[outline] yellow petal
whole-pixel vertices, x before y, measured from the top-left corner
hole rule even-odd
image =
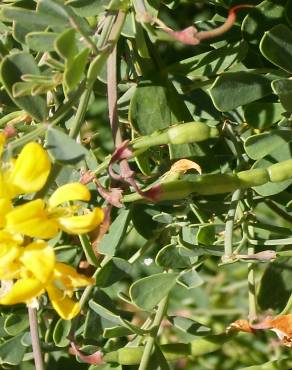
[[[6,222],[6,214],[12,209],[12,205],[9,199],[5,198],[0,198],[0,228],[2,228],[5,226]]]
[[[47,283],[50,278],[52,277],[54,269],[55,263],[55,256],[54,249],[43,241],[37,241],[39,242],[32,243],[25,247],[23,252],[20,258],[20,260],[27,269],[32,272],[35,277],[43,283]]]
[[[8,231],[14,232],[18,232],[31,237],[37,237],[45,239],[52,238],[57,234],[59,229],[57,221],[53,219],[49,219],[47,213],[45,209],[45,203],[40,199],[35,200],[14,208],[12,211],[7,214],[6,219],[6,227]]]
[[[93,278],[80,274],[72,267],[66,264],[62,263],[57,263],[56,262],[54,274],[55,272],[55,279],[61,281],[63,286],[67,288],[69,290],[74,288],[87,286],[89,285],[93,285],[95,281]]]
[[[22,250],[19,246],[14,245],[2,244],[0,250],[0,279],[6,280],[11,279],[18,277],[21,266],[18,260],[21,254]]]
[[[6,141],[6,136],[2,131],[0,134],[0,156],[2,155],[4,146]]]
[[[23,237],[19,234],[15,233],[11,233],[6,230],[0,230],[0,247],[1,249],[3,244],[4,244],[8,246],[21,245],[23,242]]]
[[[17,281],[15,283],[9,291],[9,292],[0,298],[0,304],[7,305],[11,305],[21,303],[25,303],[38,296],[42,293],[44,289],[44,285],[39,281],[35,279],[29,278],[25,278]]]
[[[103,221],[104,215],[103,211],[99,208],[95,208],[93,211],[83,215],[78,216],[66,217],[62,217],[58,218],[59,224],[61,229],[69,233],[74,234],[81,234],[86,233],[94,229]]]
[[[90,200],[90,193],[86,186],[80,183],[69,183],[58,188],[52,195],[49,199],[49,206],[51,207],[55,207],[64,202],[77,200],[88,201]]]
[[[8,183],[11,185],[13,195],[24,194],[32,193],[40,190],[45,184],[51,169],[51,164],[47,152],[43,149],[41,145],[32,142],[25,145],[20,153],[10,174]]]
[[[72,300],[63,293],[60,289],[56,288],[53,284],[49,284],[47,287],[47,291],[51,302],[54,309],[56,310],[60,317],[66,320],[70,320],[76,316],[80,311],[80,307],[79,302],[74,301]]]

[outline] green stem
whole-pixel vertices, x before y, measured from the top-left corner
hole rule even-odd
[[[204,219],[199,211],[198,207],[193,203],[192,204],[191,202],[190,207],[192,211],[195,215],[200,223],[203,224],[204,224],[206,220]],[[205,224],[210,224],[208,223],[207,223]]]
[[[52,127],[56,125],[68,112],[77,101],[85,88],[85,82],[82,82],[79,86],[77,90],[67,102],[63,104],[61,108],[57,110],[55,114],[49,119],[47,123],[39,123],[33,131],[7,144],[7,152],[12,155],[14,151],[18,148],[23,146],[27,143],[35,140],[39,137],[42,137],[45,133],[47,131],[48,127]]]
[[[4,126],[12,120],[19,117],[20,119],[25,113],[25,111],[14,111],[16,112],[12,112],[6,115],[0,119],[0,127],[2,127]]]
[[[142,14],[147,12],[147,8],[146,8],[144,0],[134,0],[133,3],[135,10],[135,11],[138,15],[140,13]]]
[[[62,105],[54,114],[48,121],[48,123],[52,126],[53,126],[60,122],[73,106],[78,101],[80,97],[83,93],[86,87],[86,83],[84,79],[79,85],[75,93],[71,96],[70,97],[67,102]]]
[[[158,306],[153,322],[153,331],[151,335],[147,338],[140,364],[138,370],[146,370],[148,366],[155,341],[157,335],[161,324],[161,322],[164,316],[168,300],[168,296],[167,296],[162,299],[158,305]]]
[[[253,263],[248,263],[248,287],[249,309],[249,321],[252,322],[256,320],[257,318],[257,307],[256,296],[255,275],[255,264]],[[247,226],[247,233],[252,239],[254,236],[254,228],[251,226]],[[249,246],[248,249],[248,255],[252,255],[255,253],[255,249],[253,246]]]
[[[91,293],[94,288],[94,286],[90,285],[92,286],[87,286],[83,292],[79,302],[81,308],[84,306],[88,299]],[[112,258],[113,257],[106,256],[101,262],[99,267],[96,270],[92,277],[95,278],[96,278],[102,267],[108,263]]]
[[[99,264],[96,256],[94,253],[92,245],[89,238],[87,234],[82,234],[78,236],[80,241],[88,263],[94,266],[98,266]]]
[[[241,189],[236,189],[232,196],[229,210],[227,214],[227,219],[225,228],[224,239],[224,258],[228,258],[232,256],[233,250],[233,230],[235,218],[235,216],[238,204],[241,197]]]
[[[98,49],[97,47],[91,38],[85,33],[87,32],[83,32],[82,27],[79,26],[78,21],[77,23],[73,17],[70,17],[70,22],[76,31],[80,33],[81,34],[88,45],[89,46],[91,47],[95,54],[98,54]]]
[[[35,308],[29,307],[28,308],[29,321],[32,346],[35,366],[35,370],[44,370],[44,366],[39,337],[38,329],[37,312]]]
[[[79,133],[84,120],[85,114],[86,113],[91,94],[93,87],[93,83],[89,84],[86,89],[83,93],[80,100],[77,111],[69,131],[69,136],[72,138],[76,139]]]
[[[115,12],[113,13],[108,13],[106,16],[102,30],[102,31],[98,39],[97,48],[100,49],[104,47],[106,45],[110,34],[114,23],[116,18],[116,14]]]
[[[148,240],[147,241],[133,256],[129,258],[128,262],[132,264],[136,262],[139,258],[141,258],[144,254],[153,244],[156,239],[157,239],[158,235],[156,237]]]
[[[291,294],[288,301],[286,305],[279,315],[284,315],[289,313],[292,307],[292,294]]]
[[[38,125],[35,130],[7,144],[7,153],[12,154],[14,151],[16,149],[23,146],[27,143],[35,140],[39,137],[41,137],[45,133],[47,129],[47,125],[45,124],[38,124]]]
[[[278,215],[290,223],[292,222],[292,216],[290,215],[282,209],[275,203],[271,200],[269,199],[267,199],[264,201],[267,206]]]

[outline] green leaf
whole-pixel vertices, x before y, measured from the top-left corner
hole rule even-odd
[[[114,257],[108,262],[99,270],[97,275],[96,278],[96,286],[101,287],[106,287],[110,286],[126,277],[130,272],[132,268],[132,266],[129,262],[125,260],[120,258]]]
[[[239,369],[242,370],[290,370],[292,365],[292,361],[289,359],[281,359],[279,360],[274,360],[263,363],[256,365],[246,367]]]
[[[54,160],[60,163],[67,164],[75,164],[79,162],[84,159],[88,152],[84,147],[66,134],[58,129],[51,128],[47,130],[46,139],[47,144],[46,145],[48,151]]]
[[[110,363],[102,365],[96,365],[98,366],[93,365],[89,367],[89,370],[123,370],[122,367],[122,365],[119,365],[115,363],[114,364]],[[83,1],[85,0],[81,0]]]
[[[4,325],[4,329],[6,333],[12,336],[15,336],[19,334],[29,327],[29,322],[27,312],[23,312],[22,314],[14,313],[10,314],[6,319]]]
[[[22,334],[17,336],[16,336],[0,344],[0,363],[1,365],[5,364],[10,365],[17,365],[21,363],[25,352],[26,351],[26,347],[24,347],[21,341],[23,336]]]
[[[277,79],[279,80],[274,80],[272,83],[272,88],[277,95],[279,96],[280,101],[282,105],[288,112],[292,112],[292,80],[288,79]]]
[[[53,334],[53,340],[56,346],[59,347],[66,347],[69,343],[69,339],[67,338],[70,332],[71,328],[71,322],[72,321],[68,320],[59,319],[54,329]]]
[[[197,336],[203,336],[209,334],[211,330],[210,328],[205,326],[200,323],[189,318],[176,316],[171,316],[173,317],[168,317],[168,318],[175,327],[181,330],[186,333]]]
[[[269,79],[264,76],[248,72],[235,72],[233,73],[226,73],[216,78],[216,79],[209,91],[214,104],[217,109],[222,112],[231,110],[259,99],[271,93],[272,92]]]
[[[13,36],[18,42],[22,44],[26,44],[26,36],[31,32],[36,31],[34,32],[43,31],[45,27],[39,24],[35,24],[27,23],[19,21],[14,21],[13,28]]]
[[[152,218],[160,213],[156,206],[147,205],[141,204],[134,204],[132,208],[132,221],[135,228],[141,236],[142,235],[145,239],[149,239],[153,237],[155,233],[161,226],[159,223],[154,221]],[[147,227],[144,226],[147,225]]]
[[[160,273],[156,274],[143,278],[133,283],[130,288],[130,295],[133,302],[139,307],[145,310],[150,310],[156,306],[170,291],[175,285],[178,274],[174,273]]]
[[[17,82],[13,85],[12,89],[12,93],[15,99],[16,98],[31,95],[32,88],[35,86],[35,82],[29,81],[31,82]]]
[[[35,50],[39,52],[44,52],[53,51],[54,49],[54,45],[56,38],[58,35],[58,33],[50,32],[31,32],[26,35],[25,39],[27,44],[29,48]]]
[[[177,249],[176,245],[171,244],[164,247],[160,250],[156,256],[155,262],[160,266],[165,267],[163,268],[179,269],[189,267],[191,266],[190,260],[188,257],[184,257],[179,254],[179,250]]]
[[[254,128],[262,130],[268,128],[274,124],[282,119],[283,108],[281,104],[277,103],[254,102],[256,103],[247,104],[244,108],[244,118],[248,125]],[[274,80],[272,83],[272,89],[275,82]]]
[[[68,6],[69,4],[79,16],[86,17],[98,15],[100,13],[105,9],[107,4],[108,4],[108,0],[72,0],[68,2]]]
[[[292,1],[290,0],[288,0],[286,3],[285,10],[285,14],[286,18],[290,25],[292,25]]]
[[[175,75],[179,75],[186,76],[190,78],[200,76],[210,76],[218,74],[223,72],[228,69],[234,64],[240,62],[245,56],[247,52],[247,44],[243,41],[239,41],[239,42],[227,44],[220,48],[182,60],[172,65],[168,68],[168,72]]]
[[[191,289],[196,288],[200,286],[204,283],[204,281],[200,276],[197,271],[193,268],[193,269],[184,272],[180,274],[177,280],[178,284],[179,283],[188,289]]]
[[[64,74],[64,79],[65,85],[68,90],[69,91],[73,90],[77,87],[83,76],[86,65],[88,60],[88,56],[90,52],[90,49],[84,49],[78,54],[77,54],[71,62],[69,66],[66,66]]]
[[[99,253],[109,256],[115,256],[116,251],[123,239],[130,221],[130,210],[121,210],[119,214],[113,222],[110,227],[108,233],[106,233],[99,245]]]
[[[21,82],[21,76],[25,74],[40,74],[39,69],[33,57],[29,54],[25,52],[20,52],[18,53],[14,53],[3,58],[0,68],[0,75],[4,86],[10,97],[15,103],[19,107],[24,110],[29,114],[36,120],[40,122],[45,120],[47,117],[47,109],[46,100],[41,96],[26,96],[15,98],[12,93],[13,85],[18,82]]]
[[[155,131],[160,130],[169,126],[171,122],[171,112],[168,104],[165,87],[158,85],[154,85],[153,81],[143,81],[138,85],[132,98],[130,105],[129,118],[134,127],[139,131],[141,135],[147,135],[151,134]]]
[[[271,62],[276,65],[288,72],[292,73],[292,32],[286,25],[280,24],[271,29],[271,30],[265,33],[261,41],[260,46],[261,53]]]
[[[266,158],[262,158],[255,162],[252,168],[266,168],[275,163],[290,159],[291,157],[290,147],[289,143],[285,143],[269,154]],[[266,196],[277,194],[281,192],[289,186],[292,182],[292,180],[286,180],[284,181],[275,183],[269,182],[263,185],[259,186],[253,188],[259,195]]]
[[[95,301],[91,299],[89,302],[89,307],[96,313],[100,316],[116,324],[121,324],[120,317],[116,312],[116,310],[112,309],[112,307],[109,308],[109,307],[105,305],[101,305],[100,303]]]
[[[215,226],[211,224],[210,225],[200,226],[197,234],[197,242],[204,245],[209,246],[213,245],[214,242],[216,238],[215,237]]]
[[[77,44],[76,43],[76,33],[75,29],[71,28],[66,30],[56,38],[55,43],[55,48],[59,55],[69,63],[70,63],[78,52]]]
[[[68,26],[69,22],[67,14],[64,10],[58,3],[54,1],[44,0],[39,1],[38,11],[29,10],[16,7],[5,7],[3,10],[3,16],[8,19],[11,19],[18,22],[30,25],[36,25],[41,26],[44,28],[48,26],[62,26],[62,28],[66,28]]]
[[[269,29],[283,21],[284,11],[284,2],[280,0],[265,0],[255,7],[257,8],[251,10],[244,20],[242,24],[242,32],[244,37],[248,42],[257,47],[265,31],[269,30]]]
[[[120,326],[114,326],[116,327],[105,328],[103,335],[104,338],[109,338],[124,337],[133,334],[133,331],[126,327]]]
[[[267,267],[262,277],[260,284],[258,296],[258,302],[262,310],[266,310],[271,309],[275,310],[279,313],[285,307],[288,300],[291,294],[292,288],[292,258],[286,258],[282,257],[277,259],[277,261]]]
[[[285,145],[291,141],[292,141],[292,132],[289,130],[274,130],[269,132],[266,132],[248,137],[244,144],[245,150],[249,157],[255,160],[262,158]]]

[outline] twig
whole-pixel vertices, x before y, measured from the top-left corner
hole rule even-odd
[[[257,316],[257,306],[256,297],[255,276],[255,264],[252,262],[248,264],[248,289],[249,311],[249,321],[252,322],[256,320]],[[248,238],[254,238],[254,228],[250,225],[248,226],[244,224],[244,228],[246,235],[247,233]],[[248,249],[248,255],[251,255],[255,253],[255,250],[253,246],[249,246]]]
[[[35,370],[44,370],[44,366],[42,354],[40,344],[38,329],[37,312],[35,308],[29,307],[28,308],[29,321],[32,346],[35,366]]]
[[[292,294],[291,294],[286,305],[279,315],[283,315],[288,314],[292,307]]]
[[[233,249],[233,229],[235,218],[236,211],[241,195],[241,190],[237,189],[233,194],[232,196],[229,210],[227,214],[227,219],[225,228],[224,239],[224,259],[228,259],[232,255]]]
[[[168,296],[166,296],[166,297],[162,299],[158,305],[158,306],[153,323],[153,330],[150,336],[146,339],[146,343],[145,346],[140,365],[139,366],[138,370],[146,370],[151,356],[153,346],[160,327],[161,322],[164,316],[168,300]]]

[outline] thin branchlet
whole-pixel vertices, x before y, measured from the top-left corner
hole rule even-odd
[[[192,45],[197,45],[203,40],[214,38],[219,36],[231,29],[236,20],[236,13],[239,9],[248,8],[252,8],[255,6],[248,4],[244,4],[233,7],[229,10],[228,16],[224,24],[212,30],[206,31],[198,31],[195,26],[191,26],[179,31],[175,31],[170,28],[163,23],[160,19],[157,18],[151,21],[158,25],[162,30],[166,32],[177,40],[185,44]]]

